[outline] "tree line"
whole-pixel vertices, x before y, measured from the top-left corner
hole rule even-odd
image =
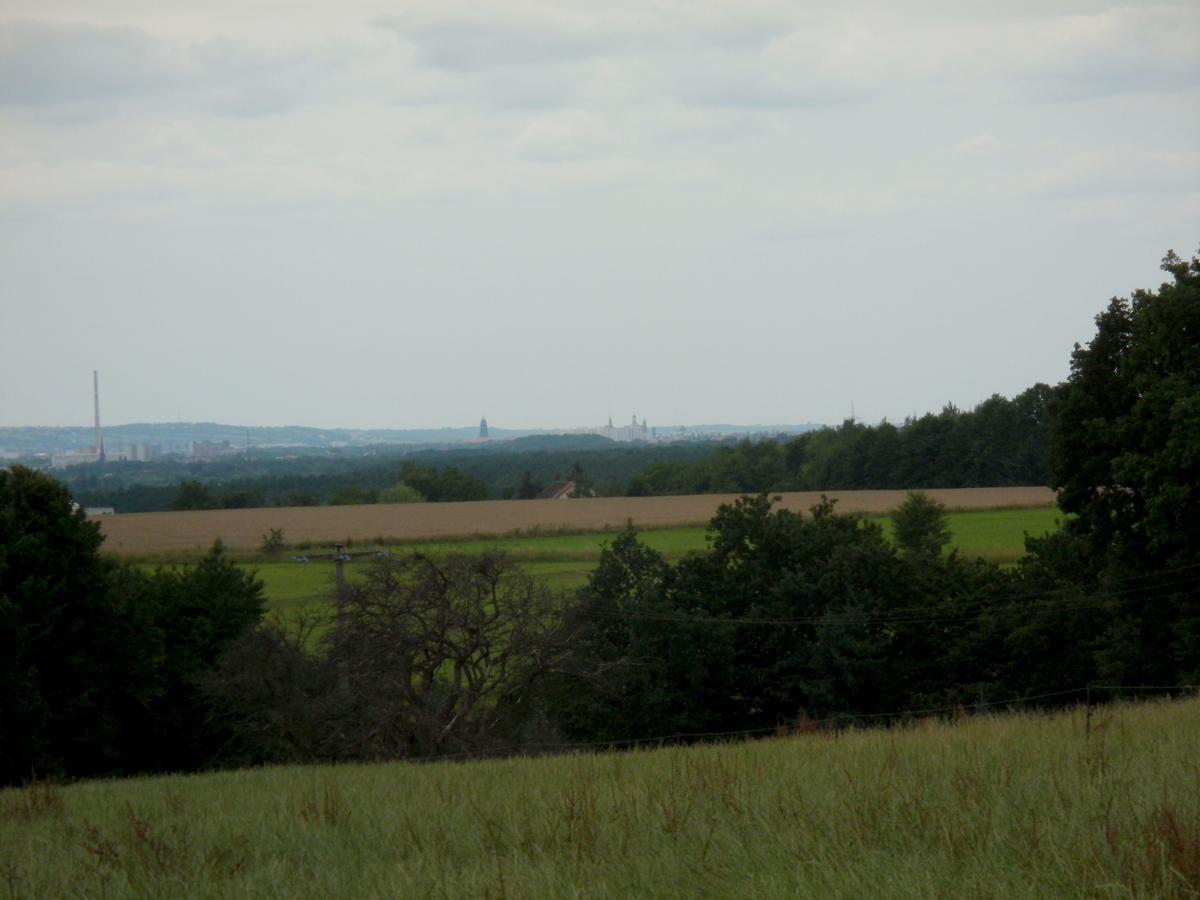
[[[1039,383],[1009,400],[996,394],[970,411],[950,406],[897,425],[886,421],[871,426],[855,420],[788,438],[672,446],[536,449],[521,452],[468,450],[428,452],[390,461],[330,462],[338,471],[319,472],[320,462],[311,459],[268,466],[260,461],[252,464],[258,474],[240,475],[237,463],[223,463],[212,478],[182,469],[183,482],[140,483],[138,469],[112,478],[92,474],[75,476],[74,492],[86,506],[111,506],[120,511],[141,511],[499,499],[530,499],[554,482],[575,480],[584,496],[655,496],[685,494],[947,487],[983,487],[1044,484],[1049,480],[1050,415],[1055,389]],[[294,463],[304,474],[288,470]]]
[[[996,394],[969,412],[947,404],[941,412],[910,419],[899,425],[884,421],[875,426],[848,419],[837,428],[820,429],[782,441],[747,442],[718,449],[694,462],[663,462],[650,466],[630,480],[626,493],[632,496],[708,493],[1017,486],[1048,483],[1049,411],[1054,390],[1040,383],[1009,400]]]
[[[272,762],[433,757],[567,748],[579,742],[616,743],[656,736],[755,730],[959,704],[998,703],[1045,694],[1044,705],[1078,698],[1061,692],[1087,684],[1170,685],[1200,680],[1200,259],[1163,261],[1174,281],[1112,302],[1097,318],[1097,335],[1072,353],[1070,377],[1050,397],[1049,476],[1067,520],[1059,533],[1027,541],[1026,556],[1011,570],[946,552],[945,510],[917,491],[895,513],[895,541],[886,541],[880,528],[822,501],[805,516],[774,508],[768,492],[723,505],[709,525],[709,548],[672,564],[628,531],[612,540],[583,589],[557,593],[501,556],[382,557],[334,595],[332,619],[289,627],[262,622],[261,586],[225,562],[218,548],[196,569],[145,572],[98,556],[99,532],[76,511],[62,485],[19,466],[0,474],[0,782],[44,774],[87,776]]]
[[[575,478],[598,496],[624,496],[630,479],[648,466],[665,460],[690,461],[712,452],[715,443],[621,446],[602,438],[579,446],[571,439],[559,443],[545,438],[525,445],[531,449],[507,450],[501,445],[486,449],[395,452],[364,459],[306,457],[296,460],[225,460],[192,467],[179,462],[124,463],[80,467],[58,474],[83,506],[108,506],[124,512],[276,506],[346,505],[389,501],[385,492],[401,484],[409,484],[427,502],[491,499],[522,499],[533,497],[551,483]]]

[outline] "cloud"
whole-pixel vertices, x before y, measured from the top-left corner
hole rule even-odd
[[[576,60],[600,52],[604,45],[601,35],[591,31],[580,17],[552,13],[540,20],[499,12],[488,14],[482,6],[480,15],[472,15],[464,10],[447,9],[439,14],[429,10],[412,10],[405,15],[380,18],[375,21],[376,26],[392,32],[415,49],[421,63],[432,67],[459,70],[472,70],[517,65],[531,65],[564,60]]]
[[[179,164],[204,166],[224,164],[230,160],[229,154],[218,146],[199,137],[193,127],[185,123],[175,122],[153,129],[141,144],[141,150],[147,158],[160,161],[166,164]]]
[[[490,6],[445,4],[412,6],[403,15],[376,19],[376,26],[392,33],[413,52],[417,65],[479,79],[468,82],[483,97],[503,102],[518,72],[571,104],[576,92],[595,88],[599,73],[626,86],[629,98],[672,97],[680,102],[717,107],[766,107],[828,105],[860,102],[871,93],[858,70],[838,67],[828,55],[820,31],[795,31],[803,23],[787,5],[710,3],[558,4],[521,3]]]
[[[1091,197],[1126,194],[1174,194],[1180,196],[1200,194],[1200,153],[1190,153],[1104,149],[1073,154],[1048,171],[1032,177],[1027,183],[1033,192],[1055,198],[1068,197]]]
[[[950,152],[953,157],[962,157],[983,156],[996,150],[1000,143],[997,138],[990,134],[977,134],[962,141],[952,147]]]
[[[90,24],[6,23],[0,31],[0,106],[46,109],[70,107],[86,118],[111,114],[130,104],[161,100],[227,115],[252,116],[280,113],[317,97],[325,83],[349,65],[355,54],[350,46],[327,43],[292,49],[264,49],[246,42],[221,37],[185,42],[163,40],[134,28]]]
[[[158,44],[136,29],[85,25],[51,25],[34,22],[6,23],[0,31],[0,104],[32,106],[144,96],[178,83],[178,75]]]
[[[513,141],[512,146],[517,153],[528,158],[543,160],[558,160],[575,159],[607,155],[617,142],[616,135],[603,118],[587,110],[573,109],[563,109],[538,116],[527,123]]]
[[[1148,7],[1120,7],[1086,15],[1066,15],[1039,20],[1022,35],[1009,34],[1002,58],[992,62],[997,66],[1006,58],[1020,80],[1046,98],[1077,99],[1121,93],[1180,89],[1200,85],[1200,20],[1194,7]]]
[[[750,1],[733,4],[719,0],[605,3],[565,2],[553,3],[521,1],[487,5],[442,0],[409,5],[403,14],[376,18],[374,25],[390,31],[415,48],[422,63],[435,67],[472,70],[557,61],[581,61],[595,57],[704,48],[752,50],[763,45],[793,18],[786,4]]]

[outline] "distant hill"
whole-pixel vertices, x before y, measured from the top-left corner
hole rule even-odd
[[[733,435],[767,434],[771,435],[786,434],[797,434],[818,429],[826,426],[819,423],[785,424],[760,424],[740,425],[725,423],[713,424],[655,426],[655,431],[660,439],[680,432],[697,434],[726,436]]]
[[[105,446],[116,449],[138,443],[160,445],[164,451],[183,450],[195,442],[229,442],[234,446],[271,447],[326,448],[346,446],[465,443],[477,439],[476,427],[413,429],[329,429],[301,426],[241,426],[208,422],[190,423],[137,423],[103,427]],[[0,450],[18,454],[55,453],[92,446],[94,431],[89,427],[0,427]],[[490,428],[492,440],[506,440],[553,432],[548,431]]]
[[[466,444],[477,440],[476,426],[415,429],[329,429],[301,426],[244,426],[206,422],[180,422],[172,423],[140,423],[106,426],[103,431],[106,448],[119,449],[135,444],[158,445],[164,452],[187,451],[193,442],[227,442],[237,447],[286,447],[316,449],[381,445],[433,445]],[[92,446],[94,433],[91,427],[72,426],[64,427],[0,427],[0,455],[15,456],[58,453]],[[601,447],[611,442],[599,435],[562,433],[552,429],[512,429],[489,427],[491,445],[508,445],[509,449],[560,449]],[[796,434],[822,426],[812,424],[772,425],[699,424],[659,426],[653,429],[659,439],[693,439],[717,436]]]

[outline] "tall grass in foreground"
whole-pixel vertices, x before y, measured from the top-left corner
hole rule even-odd
[[[737,744],[487,762],[287,768],[32,788],[0,792],[0,896],[505,897],[1196,897],[1200,891],[1200,700],[1113,705],[1093,715],[1086,735],[1082,709],[1051,715],[999,715],[903,728],[796,736]]]

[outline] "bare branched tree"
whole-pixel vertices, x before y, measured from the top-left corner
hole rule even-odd
[[[374,559],[363,576],[343,588],[337,626],[330,640],[329,659],[341,675],[337,680],[344,702],[340,738],[351,756],[392,758],[484,749],[504,737],[505,727],[520,719],[521,707],[539,676],[561,665],[571,644],[562,628],[564,599],[501,555],[431,557],[420,555]]]

